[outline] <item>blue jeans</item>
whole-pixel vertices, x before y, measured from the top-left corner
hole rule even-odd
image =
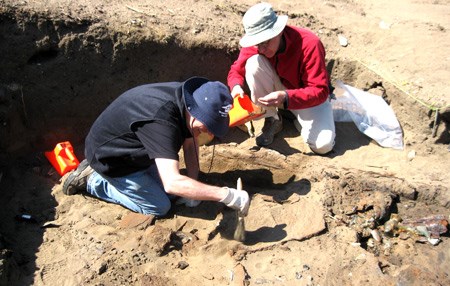
[[[171,202],[169,196],[165,191],[160,178],[156,165],[154,163],[150,168],[122,177],[113,178],[109,177],[103,177],[96,172],[92,173],[88,180],[87,187],[87,192],[96,197],[109,202],[119,204],[135,212],[160,216],[164,215],[171,209]]]

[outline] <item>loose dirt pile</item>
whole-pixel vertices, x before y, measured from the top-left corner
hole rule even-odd
[[[444,47],[450,46],[449,21],[450,5],[444,1],[326,1],[272,1],[275,10],[288,15],[290,24],[308,27],[320,36],[327,50],[327,63],[332,78],[383,97],[393,109],[403,129],[405,150],[384,149],[358,131],[353,123],[337,123],[336,149],[328,156],[315,156],[310,152],[287,114],[284,129],[270,148],[256,148],[253,138],[235,127],[223,138],[201,147],[201,180],[216,185],[235,186],[239,177],[253,199],[246,222],[247,238],[243,244],[232,240],[237,214],[217,203],[204,202],[194,209],[175,205],[167,217],[155,220],[84,195],[64,196],[60,189],[60,178],[42,154],[66,139],[74,145],[76,155],[82,160],[84,136],[97,115],[124,90],[142,83],[179,80],[198,75],[225,82],[227,70],[237,55],[242,15],[255,1],[111,1],[107,4],[98,1],[72,0],[27,1],[0,0],[0,118],[1,122],[0,161],[0,285],[345,285],[449,285],[450,247],[445,222],[449,220],[449,102],[450,59]],[[350,45],[342,47],[338,35],[346,37]],[[254,124],[260,129],[262,121]]]

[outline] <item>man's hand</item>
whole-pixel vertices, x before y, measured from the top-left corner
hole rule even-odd
[[[263,97],[258,98],[258,102],[265,106],[270,107],[282,107],[287,95],[285,91],[275,91],[273,92],[272,92]]]
[[[232,188],[225,187],[228,191],[228,193],[226,197],[220,201],[229,207],[233,209],[238,210],[243,214],[241,215],[247,216],[250,202],[249,196],[247,192],[243,190],[239,190]]]
[[[235,85],[232,90],[231,93],[232,97],[234,98],[239,95],[243,96],[244,94],[244,92],[241,86],[239,85]]]

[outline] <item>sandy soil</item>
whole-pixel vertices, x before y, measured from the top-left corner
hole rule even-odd
[[[201,147],[201,180],[212,184],[234,186],[240,176],[253,201],[246,222],[246,239],[243,243],[232,240],[237,214],[217,203],[204,202],[194,209],[175,205],[167,217],[156,219],[135,214],[119,206],[105,203],[84,195],[64,196],[60,189],[60,177],[45,159],[43,152],[52,149],[57,142],[70,140],[81,160],[84,135],[97,114],[122,91],[145,82],[185,79],[194,74],[224,81],[229,66],[237,55],[239,38],[242,34],[241,17],[248,7],[258,1],[140,1],[75,1],[63,0],[31,1],[0,0],[0,85],[0,112],[2,139],[0,143],[0,285],[393,285],[449,285],[450,253],[448,232],[439,234],[440,241],[436,246],[424,240],[424,236],[405,229],[387,232],[391,214],[399,214],[405,227],[413,220],[442,215],[436,226],[449,219],[450,194],[449,103],[450,58],[446,47],[450,46],[450,4],[443,0],[405,1],[349,1],[272,1],[276,10],[290,17],[289,23],[308,27],[320,36],[326,47],[328,65],[332,78],[383,97],[393,109],[403,129],[404,150],[383,148],[357,130],[353,123],[337,123],[336,149],[328,156],[315,156],[307,148],[290,118],[286,116],[284,129],[270,148],[255,148],[254,139],[235,127],[222,139]],[[339,34],[349,41],[345,47],[339,43]],[[31,214],[32,220],[21,219],[21,214]],[[436,111],[440,111],[438,125],[434,126]],[[432,221],[418,223],[430,226]],[[257,130],[262,122],[256,121]]]

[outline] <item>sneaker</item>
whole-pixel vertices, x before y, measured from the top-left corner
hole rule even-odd
[[[256,144],[259,146],[267,146],[271,144],[272,144],[275,134],[279,133],[282,129],[283,127],[282,122],[282,118],[279,114],[279,120],[278,120],[273,117],[269,117],[265,118],[264,127],[263,125],[262,131],[256,138]]]
[[[79,192],[86,190],[88,178],[94,171],[89,165],[89,164],[85,158],[79,165],[75,170],[70,173],[64,182],[62,190],[64,194],[69,195],[73,195]]]

